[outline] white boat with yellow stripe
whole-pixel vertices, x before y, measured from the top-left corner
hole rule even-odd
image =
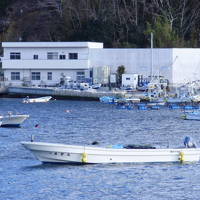
[[[153,148],[145,149],[133,149],[121,148],[99,147],[93,146],[69,145],[52,143],[36,142],[20,142],[24,147],[29,150],[34,154],[36,158],[42,162],[65,163],[80,163],[84,164],[107,163],[154,163],[159,162],[157,163],[176,162],[198,162],[200,159],[200,148],[184,148],[170,149],[172,148],[160,149]]]

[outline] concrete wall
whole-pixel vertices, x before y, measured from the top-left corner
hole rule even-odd
[[[87,69],[89,68],[88,53],[88,49],[86,48],[34,48],[4,48],[4,52],[3,63],[2,68],[5,69],[25,69],[23,68],[30,69],[36,68],[41,69],[49,69],[47,68],[53,69],[57,68],[62,69]],[[66,59],[64,60],[54,59],[56,60],[48,60],[47,57],[47,52],[58,52],[58,55],[66,55]],[[10,52],[20,52],[21,54],[21,59],[19,60],[10,60]],[[68,59],[68,54],[71,53],[78,53],[78,59],[76,60],[72,60]],[[33,60],[33,55],[38,55],[38,60]]]
[[[71,77],[76,82],[76,72],[85,71],[85,77],[89,78],[90,65],[89,58],[89,48],[103,48],[103,43],[73,42],[21,42],[23,43],[17,42],[8,42],[3,43],[4,51],[4,55],[2,58],[2,67],[4,71],[4,75],[8,83],[12,82],[12,85],[21,85],[24,78],[31,80],[31,72],[41,72],[41,80],[47,84],[50,85],[60,82],[61,74],[63,73],[67,76]],[[20,52],[22,58],[18,60],[10,60],[10,52]],[[20,81],[15,81],[11,81],[11,72],[20,72]],[[58,52],[58,59],[47,59],[47,52]],[[69,59],[68,57],[69,53],[78,53],[78,59]],[[47,80],[47,72],[53,72],[53,80]],[[65,55],[67,59],[61,60],[59,59],[59,55]],[[37,85],[41,83],[40,79],[39,81],[31,81],[32,84]],[[33,55],[38,55],[38,59],[33,59]]]
[[[5,69],[64,69],[62,70],[69,69],[89,69],[89,61],[87,60],[4,60],[3,63],[2,68]]]
[[[76,81],[76,71],[84,71],[87,73],[86,77],[89,77],[89,69],[94,68],[107,66],[111,68],[111,73],[116,73],[117,69],[120,65],[124,65],[127,74],[138,74],[147,77],[151,75],[161,75],[168,79],[170,83],[179,84],[200,79],[200,49],[194,49],[190,48],[184,49],[159,49],[141,48],[135,49],[131,48],[127,49],[103,49],[103,43],[73,42],[31,42],[24,43],[17,42],[3,43],[4,51],[4,55],[2,59],[2,67],[6,78],[10,81],[10,71],[19,71],[26,77],[30,77],[31,71],[41,71],[43,81],[47,81],[46,76],[47,72],[53,72],[53,80],[49,82],[59,82],[60,76],[62,72]],[[47,52],[58,52],[58,54],[66,54],[66,60],[47,60]],[[21,60],[10,60],[10,52],[21,52]],[[68,53],[78,53],[78,60],[68,60]],[[39,56],[38,60],[33,59],[34,54]]]
[[[190,82],[196,80],[200,80],[200,49],[186,48],[180,49],[176,48],[178,49],[173,49],[173,70],[172,68],[173,74],[173,79],[172,81],[174,84],[178,84]]]
[[[4,75],[7,79],[6,85],[10,85],[8,84],[12,82],[12,85],[15,86],[21,86],[23,82],[23,78],[27,79],[25,80],[30,80],[32,85],[39,85],[43,84],[48,85],[54,85],[60,83],[60,78],[64,76],[61,75],[65,75],[67,77],[71,77],[72,80],[76,80],[76,73],[82,71],[86,72],[85,73],[85,77],[88,78],[89,78],[89,70],[62,70],[56,69],[52,70],[43,70],[29,69],[31,70],[23,69],[17,69],[15,70],[6,70],[4,71]],[[41,80],[31,80],[31,73],[33,72],[40,72],[41,74]],[[20,80],[14,81],[12,80],[11,82],[11,72],[20,72]],[[48,72],[52,72],[52,80],[47,80],[47,74]]]
[[[115,73],[117,70],[118,66],[123,65],[125,66],[126,73],[133,74],[139,74],[143,75],[147,77],[152,74],[151,73],[151,64],[153,60],[153,75],[162,75],[164,76],[171,81],[172,81],[172,70],[171,72],[172,64],[172,49],[117,49],[93,49],[88,52],[90,53],[89,54],[90,66],[93,67],[103,66],[107,66],[111,67],[111,73]]]
[[[8,87],[8,94],[25,96],[28,95],[40,96],[49,95],[59,97],[71,98],[75,98],[80,99],[80,98],[89,99],[99,100],[100,97],[105,96],[114,96],[118,97],[121,96],[121,97],[125,96],[126,93],[122,91],[110,91],[104,92],[102,91],[92,92],[88,90],[81,91],[79,90],[71,90],[67,89],[51,88],[53,89],[45,88],[40,88],[32,87],[34,88],[28,87],[29,88],[22,87],[24,88],[16,87]]]

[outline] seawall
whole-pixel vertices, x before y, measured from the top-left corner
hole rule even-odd
[[[53,96],[54,98],[67,99],[87,100],[98,100],[100,97],[105,96],[116,96],[114,97],[124,96],[125,94],[125,92],[121,91],[108,91],[88,90],[73,90],[67,89],[53,88],[49,88],[23,87],[8,87],[7,91],[7,95],[10,97],[20,97],[31,96],[35,97],[40,96]]]

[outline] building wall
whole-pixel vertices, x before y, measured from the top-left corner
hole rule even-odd
[[[89,71],[87,70],[69,70],[53,69],[55,70],[49,69],[39,69],[41,70],[33,69],[11,69],[7,69],[9,70],[4,70],[4,75],[7,79],[7,86],[9,83],[13,83],[11,85],[21,86],[24,82],[24,81],[28,82],[26,81],[30,82],[31,85],[42,85],[40,84],[52,86],[60,83],[61,78],[63,78],[63,76],[68,77],[69,77],[73,80],[76,80],[77,72],[85,72],[86,79],[87,78],[89,78]],[[41,80],[31,80],[31,73],[33,72],[40,72],[41,76]],[[11,80],[11,72],[20,72],[20,80]],[[52,72],[52,80],[47,80],[47,74],[48,72]]]
[[[177,48],[173,49],[173,70],[172,68],[173,74],[173,78],[172,82],[175,84],[178,84],[190,82],[196,80],[200,80],[200,49],[188,48],[184,48],[180,49]]]
[[[70,69],[74,70],[75,69],[89,69],[89,60],[26,60],[20,59],[22,60],[4,60],[3,63],[2,68],[5,69],[64,69],[62,70]]]
[[[73,48],[22,48],[18,47],[20,48],[4,48],[3,66],[1,67],[4,69],[31,69],[35,68],[39,69],[43,69],[47,68],[54,69],[58,68],[59,69],[87,69],[89,68],[88,53],[88,49],[86,48],[77,48],[79,49]],[[47,52],[58,52],[59,55],[66,55],[66,59],[64,60],[54,59],[56,60],[48,60],[47,57]],[[21,54],[21,59],[19,60],[10,60],[10,52],[20,52]],[[78,59],[76,60],[72,60],[68,59],[68,54],[71,53],[78,53]],[[34,60],[32,55],[38,55],[38,59]]]
[[[50,84],[53,82],[58,83],[61,77],[61,73],[65,73],[66,76],[70,76],[74,80],[76,80],[76,73],[84,70],[86,79],[90,77],[90,68],[109,67],[111,73],[116,73],[118,67],[121,65],[125,65],[125,73],[130,74],[138,74],[147,77],[151,75],[161,75],[168,79],[172,84],[180,84],[199,79],[200,75],[200,49],[194,49],[190,48],[186,49],[168,49],[146,48],[135,49],[131,48],[127,49],[103,49],[103,43],[73,42],[13,42],[9,43],[3,43],[4,55],[2,58],[2,68],[4,71],[5,78],[10,82],[10,75],[11,71],[15,72],[19,71],[22,76],[26,78],[29,77],[32,71],[40,71],[42,79]],[[66,54],[66,60],[47,60],[47,52],[58,52],[58,54]],[[10,52],[21,52],[21,60],[10,60]],[[78,53],[78,59],[72,60],[68,59],[68,53]],[[46,75],[48,71],[53,73],[53,80],[51,81],[46,80]],[[38,60],[33,60],[33,55],[37,55],[39,56]]]
[[[172,49],[92,49],[89,54],[89,58],[91,67],[107,66],[111,67],[111,73],[116,73],[118,66],[123,65],[125,66],[125,69],[126,73],[131,74],[138,74],[143,75],[147,77],[151,75],[151,66],[153,61],[153,75],[162,75],[164,76],[171,81],[172,81],[172,65],[171,67],[172,61]]]
[[[22,83],[24,79],[31,80],[31,72],[41,72],[41,79],[48,84],[51,84],[60,82],[61,74],[65,74],[66,76],[71,77],[72,80],[76,81],[76,72],[85,72],[85,78],[90,78],[90,63],[88,58],[89,56],[89,48],[103,48],[103,43],[74,42],[57,42],[21,42],[13,42],[9,43],[5,42],[7,43],[3,43],[4,51],[4,55],[2,59],[2,67],[4,71],[4,76],[8,81],[18,85]],[[11,72],[20,72],[20,81],[15,81],[11,80]],[[22,58],[18,60],[14,59],[10,59],[10,52],[19,52]],[[58,59],[47,59],[47,52],[58,52]],[[78,53],[78,59],[69,59],[69,53]],[[53,81],[47,80],[47,72],[53,72]],[[59,55],[65,55],[66,59],[63,60],[59,59]],[[40,84],[41,81],[30,81],[34,84]],[[38,59],[33,58],[34,55],[38,55]]]
[[[35,54],[39,55],[39,59],[42,60],[46,60],[47,58],[47,52],[57,52],[60,54],[65,54],[66,56],[66,60],[68,60],[68,53],[77,53],[79,54],[79,58],[80,60],[84,60],[88,59],[88,48],[77,48],[61,47],[57,48],[53,47],[52,48],[48,47],[25,47],[27,48],[21,47],[17,47],[19,48],[4,48],[4,59],[10,59],[10,52],[21,52],[21,59],[24,60],[33,60],[33,55]]]

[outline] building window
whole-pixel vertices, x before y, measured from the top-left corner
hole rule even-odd
[[[64,60],[66,59],[66,56],[65,55],[61,55],[60,54],[59,59]]]
[[[78,53],[69,53],[69,59],[78,59]]]
[[[14,60],[18,60],[21,59],[21,54],[18,52],[11,52],[10,55],[10,59]]]
[[[33,55],[33,59],[36,60],[38,59],[38,55]]]
[[[32,72],[32,80],[40,80],[40,72]]]
[[[11,80],[20,80],[20,72],[11,72]]]
[[[130,78],[126,78],[126,80],[130,80]]]
[[[54,59],[58,59],[58,52],[48,52],[47,55],[47,59],[54,60]]]
[[[77,72],[77,82],[84,82],[85,80],[85,72]]]
[[[47,72],[47,80],[52,80],[52,72]]]

